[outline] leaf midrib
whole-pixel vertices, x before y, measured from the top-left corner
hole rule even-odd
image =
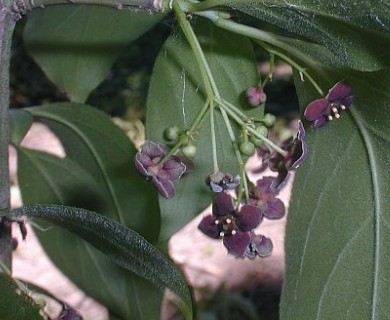
[[[121,224],[125,225],[125,221],[123,217],[124,216],[119,204],[114,188],[110,180],[103,164],[99,157],[99,153],[96,150],[88,137],[74,125],[69,121],[65,119],[52,114],[41,111],[33,110],[29,110],[32,114],[36,116],[45,118],[62,124],[66,126],[71,130],[77,135],[79,136],[93,156],[100,170],[103,177],[104,182],[115,207],[118,220]]]

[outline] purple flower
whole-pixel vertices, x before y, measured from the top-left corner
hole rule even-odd
[[[298,120],[297,128],[298,126],[297,135],[295,138],[291,138],[285,141],[281,147],[286,153],[285,155],[278,153],[274,155],[268,160],[269,168],[273,171],[278,172],[278,175],[272,183],[271,186],[272,189],[278,190],[282,188],[286,182],[288,177],[289,171],[297,169],[303,162],[307,156],[307,146],[305,140],[305,131],[302,122]]]
[[[266,102],[267,98],[267,97],[262,87],[257,87],[253,86],[249,88],[248,88],[245,93],[246,98],[249,104],[250,105],[254,107],[261,105]]]
[[[77,311],[66,304],[63,304],[63,308],[58,318],[54,320],[82,320],[83,318]]]
[[[275,178],[270,176],[266,176],[258,180],[256,186],[252,191],[250,195],[251,200],[251,204],[255,205],[263,210],[263,214],[266,218],[275,220],[283,218],[285,214],[285,206],[283,202],[277,196],[280,190],[276,190],[270,187],[275,179]]]
[[[206,183],[212,191],[218,193],[227,190],[234,190],[240,183],[240,177],[241,176],[237,175],[234,177],[229,173],[222,173],[218,171],[218,172],[209,175],[206,180]]]
[[[228,250],[228,252],[238,258],[244,258],[247,251],[251,243],[251,231],[261,223],[263,217],[261,209],[252,205],[244,205],[238,210],[234,207],[232,197],[225,193],[219,193],[214,199],[212,207],[212,214],[204,217],[201,221],[198,227],[206,235],[215,239],[223,239],[223,243]]]
[[[351,93],[351,87],[346,81],[342,81],[335,84],[329,91],[325,98],[315,100],[308,105],[305,111],[304,115],[306,119],[313,122],[313,127],[318,128],[323,126],[334,118],[340,118],[339,110],[346,110],[351,106],[353,101],[353,97]]]
[[[257,256],[264,257],[270,256],[272,252],[273,248],[273,243],[271,239],[270,238],[263,235],[256,235],[256,234],[252,232],[251,235],[251,241],[244,254],[244,256],[250,258],[248,259],[253,259]]]
[[[175,190],[172,182],[178,179],[188,170],[189,162],[177,156],[172,155],[162,163],[159,162],[168,154],[168,150],[162,145],[150,141],[146,141],[141,147],[141,151],[136,154],[135,159],[135,166],[140,173],[145,176],[152,179],[152,181],[157,188],[159,192],[164,198],[168,199],[174,197]]]

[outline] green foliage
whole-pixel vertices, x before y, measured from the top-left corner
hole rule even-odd
[[[155,191],[134,171],[133,160],[135,150],[124,133],[112,123],[106,115],[87,106],[74,104],[58,104],[54,105],[29,109],[35,118],[47,124],[57,135],[63,143],[68,156],[63,159],[37,151],[18,148],[18,177],[24,203],[66,204],[96,211],[129,227],[136,230],[149,240],[154,242],[158,235],[159,216]],[[158,305],[161,300],[161,295],[151,285],[110,262],[104,255],[77,237],[67,232],[55,229],[44,232],[37,231],[37,235],[46,251],[58,267],[89,294],[106,305],[111,311],[126,319],[133,315],[147,315],[152,318],[157,317],[160,311]]]
[[[113,261],[123,268],[132,271],[148,280],[156,286],[162,291],[168,288],[177,295],[176,297],[178,305],[181,308],[186,319],[192,319],[191,297],[184,277],[174,265],[155,248],[135,232],[127,228],[122,225],[95,213],[76,208],[52,205],[29,205],[13,211],[13,216],[27,216],[33,218],[37,217],[60,226],[76,234],[81,238],[87,241]],[[128,314],[124,319],[129,319],[135,316]],[[73,263],[71,256],[68,263]]]
[[[112,65],[122,51],[133,41],[147,31],[161,19],[162,15],[151,15],[145,12],[120,11],[100,6],[73,6],[61,5],[48,7],[43,10],[36,10],[28,14],[28,19],[24,34],[24,38],[29,51],[50,79],[62,90],[67,94],[71,101],[84,103],[88,96],[108,75]]]
[[[180,126],[180,130],[188,130],[205,102],[204,90],[198,66],[194,62],[194,56],[188,43],[183,34],[176,30],[167,41],[161,50],[155,65],[149,89],[147,116],[147,138],[164,144],[163,133],[165,129],[176,126]],[[234,104],[240,104],[240,95],[250,86],[258,82],[252,46],[247,38],[218,29],[204,19],[196,19],[195,30],[202,46],[220,92],[225,99]],[[196,215],[211,203],[210,193],[205,184],[205,178],[213,171],[212,152],[210,147],[211,133],[209,116],[206,116],[199,131],[194,138],[194,144],[197,148],[197,153],[193,159],[195,166],[192,172],[176,183],[176,194],[174,200],[166,200],[160,197],[160,204],[162,219],[161,241],[165,241],[175,232],[187,223]],[[227,129],[220,114],[216,113],[216,127],[218,159],[222,171],[237,174],[237,161]],[[246,113],[259,116],[263,115],[263,109],[257,109]]]
[[[263,108],[248,110],[241,99],[246,88],[259,84],[251,39],[271,54],[292,64],[302,113],[309,102],[321,97],[317,91],[327,91],[336,81],[345,80],[351,83],[355,104],[337,120],[318,130],[310,129],[306,122],[309,156],[297,173],[290,205],[286,239],[286,274],[281,305],[281,319],[386,319],[390,311],[387,301],[390,279],[389,225],[390,205],[386,192],[390,189],[390,140],[389,117],[390,97],[389,28],[390,24],[389,5],[385,0],[332,2],[308,0],[286,1],[208,0],[197,3],[177,0],[173,9],[187,8],[193,15],[191,24],[202,49],[197,49],[182,19],[188,24],[185,14],[178,15],[184,34],[176,28],[159,52],[150,83],[146,124],[148,139],[172,146],[179,139],[173,133],[164,135],[165,129],[178,127],[178,134],[191,132],[183,153],[193,155],[193,171],[175,182],[176,194],[173,200],[158,199],[155,189],[136,173],[132,162],[136,151],[127,138],[107,117],[88,106],[74,103],[55,104],[11,113],[12,143],[18,145],[30,128],[33,117],[49,126],[62,142],[67,155],[64,159],[18,146],[18,178],[25,203],[61,204],[92,210],[106,217],[79,209],[55,206],[28,206],[18,213],[43,218],[76,234],[54,229],[37,233],[43,245],[58,267],[89,294],[106,305],[114,318],[158,318],[161,295],[150,284],[126,270],[134,271],[162,289],[169,287],[182,300],[178,302],[188,320],[191,316],[191,300],[183,277],[174,266],[136,232],[153,244],[164,245],[170,237],[210,203],[211,197],[204,180],[218,166],[223,173],[240,174],[238,150],[232,135],[237,139],[249,118],[241,123],[242,129],[235,122],[229,132],[217,101],[220,97],[232,104],[238,118],[263,116]],[[57,7],[30,13],[25,33],[25,39],[31,53],[50,79],[74,101],[84,102],[93,89],[108,75],[110,66],[125,46],[154,25],[161,17],[89,6]],[[272,33],[259,29],[265,22],[281,28]],[[254,142],[260,144],[262,135],[257,132]],[[206,64],[200,57],[203,48]],[[194,131],[191,125],[200,120]],[[212,149],[215,136],[216,150]],[[244,147],[243,153],[252,154]]]
[[[33,301],[31,297],[27,296],[24,292],[20,293],[20,289],[12,278],[1,271],[0,276],[0,283],[1,281],[0,290],[1,301],[0,314],[0,319],[13,319],[36,320],[41,320],[44,318],[39,314],[40,307]]]

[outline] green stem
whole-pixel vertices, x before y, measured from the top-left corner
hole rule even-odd
[[[220,106],[222,111],[222,108],[228,113],[230,117],[234,120],[241,126],[245,126],[247,131],[248,131],[252,134],[257,138],[263,141],[266,145],[284,156],[286,156],[286,151],[285,151],[271,141],[265,137],[261,135],[254,129],[249,126],[247,126],[245,121],[244,121],[233,112],[222,102],[224,101],[219,101],[221,102]]]
[[[206,114],[206,113],[209,109],[210,102],[208,99],[204,104],[202,108],[195,119],[193,123],[187,132],[187,134],[191,136],[200,126],[200,125]]]
[[[121,10],[122,9],[127,9],[142,10],[152,12],[167,12],[171,11],[170,4],[170,0],[162,0],[158,1],[148,0],[87,0],[23,0],[19,2],[21,3],[20,7],[24,7],[25,9],[30,10],[37,8],[42,8],[46,6],[52,5],[65,4],[77,4],[94,5],[98,5],[105,6]]]
[[[249,201],[249,194],[248,187],[246,179],[245,170],[245,165],[240,152],[238,148],[233,129],[230,122],[228,115],[224,108],[223,109],[220,105],[220,110],[230,137],[234,150],[238,163],[241,179],[242,183],[243,181],[245,196],[247,201]]]
[[[210,115],[211,135],[212,152],[213,164],[213,173],[218,173],[219,171],[218,161],[217,157],[216,142],[215,128],[214,111],[214,103],[212,100],[210,103]]]
[[[173,9],[177,17],[179,24],[189,43],[191,47],[196,60],[199,67],[202,79],[205,86],[207,97],[209,99],[213,98],[214,95],[219,97],[219,93],[207,61],[203,51],[197,38],[186,16],[180,6],[180,3],[175,0],[173,2]]]
[[[225,19],[221,18],[217,11],[207,11],[205,12],[197,12],[196,14],[207,18],[214,22],[214,24],[223,29],[246,36],[258,41],[269,44],[273,46],[288,52],[299,59],[303,61],[308,65],[313,65],[312,61],[304,55],[301,51],[290,45],[285,41],[289,38],[282,37],[269,32],[264,31],[256,28],[237,23],[229,19]],[[316,83],[315,88],[323,95],[322,91]],[[313,84],[316,82],[312,79],[313,80]],[[274,53],[278,53],[275,50]]]
[[[316,82],[310,75],[307,71],[306,68],[302,67],[301,66],[286,55],[277,51],[273,49],[269,46],[265,44],[260,41],[255,41],[261,46],[271,54],[275,55],[279,57],[285,61],[293,67],[301,74],[302,74],[308,79],[322,97],[324,94],[322,90]],[[303,78],[302,81],[304,81]]]
[[[9,70],[12,33],[15,25],[14,17],[10,10],[12,3],[5,4],[1,0],[0,5],[0,210],[8,210],[10,207],[10,184],[8,159],[9,155],[8,151],[9,139],[9,116],[8,112],[9,102]],[[11,224],[3,220],[0,224],[0,259],[5,266],[12,271],[12,260],[11,256],[12,252],[12,239]]]

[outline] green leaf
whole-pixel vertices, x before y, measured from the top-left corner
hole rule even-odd
[[[26,135],[30,128],[33,122],[33,118],[30,113],[26,112],[25,110],[19,109],[9,109],[10,131],[10,139],[13,144],[18,145],[23,139]]]
[[[176,267],[155,248],[137,233],[99,214],[76,208],[52,205],[30,205],[14,210],[13,216],[25,216],[33,218],[36,217],[44,219],[76,234],[91,244],[120,266],[143,277],[152,283],[163,292],[168,287],[176,296],[176,302],[186,319],[192,319],[192,311],[191,296],[184,277],[177,267]]]
[[[152,242],[156,241],[159,232],[160,220],[156,193],[152,186],[136,171],[134,164],[134,157],[136,150],[124,132],[116,126],[106,114],[86,105],[71,103],[57,103],[28,109],[35,118],[47,125],[55,133],[62,143],[69,158],[76,162],[92,175],[101,189],[101,201],[106,205],[100,209],[90,208],[100,213],[108,214],[110,218],[123,224],[135,230]]]
[[[3,272],[0,272],[0,294],[1,298],[0,313],[0,319],[12,319],[35,320],[42,320],[43,318],[40,314],[40,307],[28,296],[22,292],[19,292],[20,290],[14,280]]]
[[[147,133],[148,139],[164,144],[163,133],[167,127],[177,126],[182,130],[188,130],[205,102],[203,86],[200,73],[193,54],[183,34],[176,31],[169,38],[161,50],[155,65],[149,89],[147,115]],[[223,98],[240,107],[240,96],[244,90],[258,82],[252,47],[250,43],[246,38],[218,29],[207,21],[198,19],[194,25],[196,33],[202,46],[220,92]],[[166,200],[160,197],[160,206],[162,217],[162,228],[160,238],[163,242],[211,203],[211,193],[205,184],[205,179],[213,170],[210,127],[210,119],[207,114],[194,142],[197,148],[197,154],[193,160],[195,165],[193,172],[181,179],[175,183],[176,193],[174,199]],[[237,160],[227,131],[221,115],[217,111],[216,116],[216,128],[218,159],[220,171],[238,174]],[[256,108],[251,114],[263,115],[263,109]]]
[[[277,0],[255,3],[251,1],[224,1],[218,5],[225,4],[253,17],[276,25],[296,35],[325,46],[335,55],[344,66],[364,71],[373,71],[382,69],[389,66],[388,54],[382,49],[390,45],[389,24],[389,4],[384,1],[371,2],[362,0],[356,1],[330,2],[322,2],[310,0],[300,0],[293,3]]]
[[[74,104],[57,104],[48,106],[28,109],[35,117],[49,126],[62,141],[67,154],[64,160],[46,154],[19,148],[18,163],[18,177],[24,203],[64,204],[81,207],[104,214],[130,228],[135,229],[150,241],[157,240],[159,228],[159,213],[156,192],[135,170],[133,163],[135,150],[125,134],[111,122],[105,114],[87,106]],[[159,317],[162,294],[146,281],[125,271],[111,262],[101,253],[74,235],[56,228],[44,232],[35,229],[41,243],[56,265],[79,286],[87,293],[105,305],[120,318],[128,319],[132,317],[153,319]],[[45,228],[51,226],[40,222]]]
[[[281,319],[291,320],[332,319],[387,319],[390,312],[390,308],[387,302],[390,288],[390,251],[387,244],[390,240],[389,224],[390,214],[390,202],[386,192],[390,187],[390,172],[387,167],[390,162],[390,130],[388,124],[390,120],[389,108],[390,102],[389,88],[390,84],[390,69],[372,73],[361,73],[348,70],[336,70],[328,73],[336,79],[344,78],[350,82],[355,96],[353,106],[350,111],[341,113],[341,119],[331,122],[324,128],[318,130],[308,129],[307,134],[309,149],[309,157],[297,173],[290,205],[286,239],[286,272],[281,305]],[[307,84],[297,81],[298,91],[302,107],[306,106],[308,102],[318,97]]]
[[[79,5],[75,6],[58,5],[48,7],[43,10],[35,10],[29,13],[24,33],[24,37],[28,50],[44,71],[51,81],[55,83],[59,89],[65,92],[72,101],[79,102],[84,102],[88,96],[107,76],[114,61],[129,44],[147,31],[161,19],[163,15],[156,14],[152,15],[145,12],[132,12],[128,10],[116,10],[111,8],[90,5],[86,6]]]

